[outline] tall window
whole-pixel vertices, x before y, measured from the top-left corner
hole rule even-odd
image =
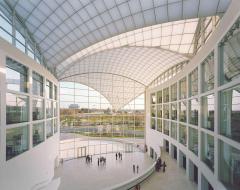
[[[190,124],[195,125],[197,126],[198,124],[198,117],[199,103],[198,99],[193,99],[189,101],[189,122]]]
[[[188,121],[187,120],[187,102],[185,101],[181,101],[183,102],[179,102],[179,121],[184,122]]]
[[[32,89],[33,94],[39,96],[43,96],[43,77],[37,73],[35,72],[33,72],[32,75],[33,82]]]
[[[157,94],[157,103],[162,103],[162,90],[160,91],[158,91]]]
[[[53,134],[53,124],[52,120],[47,120],[46,123],[46,137],[48,138],[52,136]]]
[[[27,93],[28,91],[28,68],[25,66],[10,58],[7,58],[6,61],[6,75],[7,89],[10,90]]]
[[[213,171],[214,171],[214,137],[210,135],[203,132],[201,134],[201,158],[203,162],[205,162],[206,165]]]
[[[29,111],[29,100],[28,96],[23,95],[19,95],[11,93],[7,93],[6,96],[6,123],[9,124],[19,123],[26,122],[30,119],[28,117]]]
[[[202,83],[201,81],[202,87],[202,92],[205,92],[213,89],[214,87],[214,57],[213,52],[211,55],[206,58],[202,64]]]
[[[236,27],[236,28],[231,29],[224,39],[222,41],[220,44],[219,49],[220,59],[219,59],[221,67],[221,84],[224,84],[233,80],[240,77],[240,58],[239,60],[240,54],[240,41],[239,43],[240,33],[239,28]]]
[[[176,141],[177,139],[177,123],[173,122],[171,122],[171,137],[175,139]]]
[[[201,109],[202,123],[202,127],[208,129],[212,131],[214,130],[214,95],[212,94],[207,96],[202,97]]]
[[[220,116],[220,132],[221,134],[230,138],[236,141],[240,142],[240,124],[239,126],[240,120],[240,85],[239,85],[232,88],[225,90],[220,93],[220,100],[221,98],[220,111],[221,115]]]
[[[44,100],[39,98],[34,98],[32,101],[32,119],[35,120],[40,120],[44,118]]]
[[[176,101],[177,99],[177,83],[176,83],[172,85],[171,88],[171,101]]]
[[[189,136],[188,134],[189,140],[188,139],[189,144],[189,150],[190,150],[196,155],[198,155],[198,130],[190,127],[188,128],[189,132]]]
[[[51,82],[48,80],[46,80],[46,98],[51,99],[53,98],[53,86],[52,82]]]
[[[185,99],[187,96],[187,89],[186,78],[184,78],[180,80],[179,83],[179,99]]]
[[[7,129],[6,132],[6,160],[8,160],[26,151],[29,147],[28,135],[29,129],[28,131],[29,126],[27,125],[19,127]]]
[[[187,142],[187,133],[186,126],[181,124],[179,126],[179,142],[185,146],[186,146]]]
[[[234,190],[238,190],[240,186],[240,158],[240,150],[235,148],[220,140],[219,141],[219,177],[220,181],[224,184],[227,189]]]
[[[177,120],[177,103],[172,103],[171,106],[171,119],[173,120]]]
[[[163,101],[165,102],[169,102],[169,88],[165,88],[163,91]]]
[[[33,146],[35,146],[39,144],[44,141],[44,122],[40,122],[40,123],[33,124],[32,132],[32,136]]]
[[[52,118],[53,116],[53,102],[49,100],[46,100],[46,117],[48,118]]]
[[[198,70],[197,68],[195,69],[190,73],[189,78],[189,94],[190,98],[192,96],[194,96],[198,94]]]

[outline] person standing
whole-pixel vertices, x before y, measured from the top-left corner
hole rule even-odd
[[[116,156],[115,154],[116,157],[116,161],[117,160],[118,154],[116,152]]]
[[[135,165],[133,163],[133,173],[135,173]]]
[[[137,174],[139,170],[139,166],[137,164]]]
[[[98,159],[98,167],[99,165],[99,157]]]

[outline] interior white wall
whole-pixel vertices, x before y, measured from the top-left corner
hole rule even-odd
[[[59,139],[59,127],[58,132],[35,147],[29,146],[29,150],[7,161],[6,160],[6,111],[5,107],[6,95],[5,72],[6,74],[5,63],[6,57],[8,56],[21,63],[27,66],[30,71],[34,70],[45,77],[52,81],[56,85],[58,86],[58,82],[56,78],[47,70],[41,65],[37,63],[25,54],[1,38],[0,39],[0,103],[1,107],[0,114],[0,169],[0,189],[5,190],[14,190],[19,189],[23,190],[34,189],[50,182],[54,175],[54,168],[56,164],[56,160],[58,159]],[[30,130],[29,133],[29,143],[33,142],[32,141],[32,135]],[[59,109],[58,112],[59,115]]]

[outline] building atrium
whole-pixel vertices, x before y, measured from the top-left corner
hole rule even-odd
[[[0,190],[162,190],[240,190],[240,0],[0,0]]]

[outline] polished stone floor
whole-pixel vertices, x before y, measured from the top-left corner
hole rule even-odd
[[[101,156],[105,156],[107,161],[105,166],[99,166],[98,168],[97,162],[97,158],[100,156],[95,155],[91,164],[86,164],[85,158],[73,159],[74,160],[65,161],[60,167],[55,170],[55,178],[60,177],[60,185],[59,190],[98,190],[108,188],[117,184],[123,182],[139,175],[153,164],[153,160],[145,154],[141,152],[135,152],[131,153],[123,153],[123,160],[116,160],[114,153],[107,154]],[[133,173],[133,164],[139,165],[139,173]]]
[[[166,163],[167,167],[165,173],[161,172],[163,171],[157,172],[156,172],[147,179],[141,184],[141,190],[197,190],[197,185],[187,179],[186,173],[184,169],[178,167],[177,165],[177,161],[171,158],[167,153],[163,153],[162,156],[162,161],[163,159]]]

